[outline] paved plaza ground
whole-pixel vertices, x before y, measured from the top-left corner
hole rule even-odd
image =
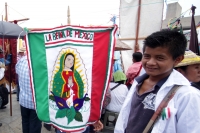
[[[16,99],[16,94],[12,94],[12,116],[10,116],[10,101],[8,105],[5,106],[8,107],[4,109],[0,109],[0,123],[4,124],[0,127],[0,133],[22,133],[22,129],[20,107],[19,103]],[[42,128],[42,133],[55,133],[55,132],[52,128],[52,131],[47,131],[43,126]]]
[[[0,128],[0,133],[22,133],[22,125],[21,118],[20,107],[19,103],[16,99],[16,94],[12,94],[12,116],[10,116],[10,102],[5,106],[8,107],[4,109],[0,109],[0,123],[2,123],[2,126]],[[51,131],[46,130],[42,125],[42,132],[40,133],[55,133],[54,127]],[[111,131],[107,131],[109,132],[104,132],[107,133],[114,133]]]

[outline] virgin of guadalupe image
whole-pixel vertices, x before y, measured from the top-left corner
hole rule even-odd
[[[79,111],[83,105],[84,101],[88,101],[91,99],[90,98],[86,96],[89,94],[85,93],[84,95],[84,85],[83,80],[80,74],[76,69],[77,68],[75,54],[69,50],[62,54],[59,61],[59,65],[58,69],[55,74],[53,80],[52,92],[53,98],[50,95],[50,99],[56,102],[58,109],[56,116],[56,118],[61,118],[66,116],[68,119],[68,124],[74,119],[78,121],[82,121],[82,116],[80,112]],[[65,115],[61,117],[61,115],[65,110]]]

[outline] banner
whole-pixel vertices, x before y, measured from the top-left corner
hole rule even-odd
[[[116,27],[91,27],[69,26],[64,26],[51,29],[35,30],[30,31],[27,36],[26,39],[28,58],[30,69],[31,82],[34,98],[35,106],[39,119],[56,127],[64,131],[76,131],[84,129],[88,124],[92,124],[100,118],[104,96],[109,84],[109,76],[111,72],[113,54],[114,50]]]

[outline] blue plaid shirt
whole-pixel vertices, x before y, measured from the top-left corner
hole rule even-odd
[[[19,101],[20,105],[26,108],[33,109],[34,109],[33,97],[31,87],[30,81],[30,77],[28,63],[27,56],[23,56],[17,63],[15,67],[16,68],[16,72],[18,75],[19,84],[20,88]]]

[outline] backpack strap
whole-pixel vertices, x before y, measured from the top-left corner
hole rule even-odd
[[[181,86],[182,85],[174,85],[172,89],[169,91],[160,104],[157,109],[154,113],[147,125],[143,132],[144,133],[148,133],[148,132],[153,126],[155,122],[160,116],[161,113],[164,107],[165,108],[168,104],[169,102],[173,97],[177,91]]]
[[[118,82],[118,84],[111,88],[110,90],[112,91],[121,84],[119,84]]]

